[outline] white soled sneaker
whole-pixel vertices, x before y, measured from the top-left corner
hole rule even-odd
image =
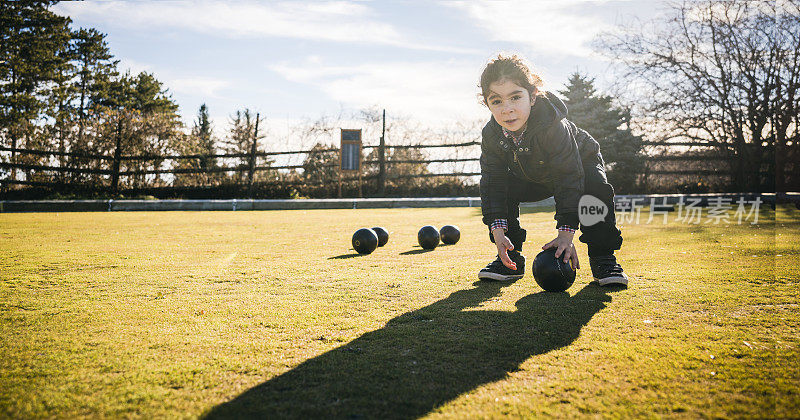
[[[622,268],[618,263],[614,255],[610,253],[610,255],[595,257],[590,257],[590,265],[594,280],[593,282],[599,284],[600,286],[613,285],[623,285],[627,286],[628,282],[628,277],[624,272]]]
[[[525,258],[519,252],[509,251],[508,254],[512,261],[516,262],[517,270],[512,270],[504,265],[499,257],[484,268],[479,271],[479,279],[483,280],[508,281],[521,279],[524,275],[525,263]]]

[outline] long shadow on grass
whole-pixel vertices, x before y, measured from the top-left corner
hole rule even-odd
[[[355,253],[351,253],[349,254],[344,254],[336,256],[331,257],[327,258],[330,260],[335,259],[347,259],[361,256],[361,254]]]
[[[433,251],[432,249],[424,249],[420,247],[417,247],[417,249],[401,252],[400,255],[414,255],[418,254],[427,253]]]
[[[391,320],[381,329],[367,333],[347,344],[305,362],[285,373],[246,391],[232,400],[213,408],[207,418],[259,417],[263,418],[416,418],[476,387],[502,379],[527,359],[569,345],[577,338],[582,327],[611,300],[607,289],[592,285],[585,287],[574,296],[542,292],[525,296],[516,302],[516,312],[480,310],[481,303],[499,295],[505,283],[479,282],[476,287],[452,293],[449,297]]]

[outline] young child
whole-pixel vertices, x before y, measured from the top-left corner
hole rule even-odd
[[[614,256],[614,251],[620,249],[622,242],[621,231],[616,227],[613,187],[608,183],[598,141],[567,119],[566,105],[552,93],[539,91],[543,84],[541,78],[532,73],[521,57],[500,55],[488,63],[481,76],[480,83],[482,97],[492,116],[482,131],[481,175],[480,188],[483,223],[489,226],[490,240],[497,246],[498,258],[479,272],[478,278],[503,281],[520,279],[524,276],[525,260],[521,253],[527,234],[519,225],[519,202],[542,200],[553,195],[556,205],[555,213],[557,237],[544,245],[542,249],[557,248],[556,257],[571,262],[576,269],[580,266],[572,238],[579,227],[579,202],[584,195],[594,196],[605,204],[607,211],[604,220],[590,226],[580,225],[580,240],[588,245],[589,262],[595,282],[601,285],[619,284],[627,285],[628,278]]]

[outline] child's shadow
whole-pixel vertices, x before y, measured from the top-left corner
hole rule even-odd
[[[577,338],[582,327],[611,300],[607,290],[590,284],[574,296],[542,292],[526,296],[516,302],[517,311],[478,310],[477,306],[500,293],[507,283],[478,282],[474,288],[454,292],[449,297],[391,320],[381,329],[367,333],[349,343],[307,361],[287,372],[271,379],[212,409],[206,417],[314,418],[417,418],[464,393],[484,384],[500,380],[530,357],[569,345]]]

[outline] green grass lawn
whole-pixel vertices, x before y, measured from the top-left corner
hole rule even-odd
[[[576,241],[583,267],[568,293],[543,293],[530,276],[511,284],[477,282],[477,272],[496,254],[475,208],[225,212],[0,214],[0,417],[239,417],[243,415],[353,418],[602,416],[607,417],[797,417],[800,413],[800,308],[798,304],[800,212],[793,207],[761,212],[759,224],[730,225],[662,223],[624,225],[624,248],[617,254],[632,279],[629,289],[605,289],[592,285],[585,245]],[[524,253],[531,262],[540,246],[555,236],[552,212],[526,212],[521,219],[529,234]],[[423,253],[416,244],[416,231],[424,224],[461,226],[460,243]],[[390,232],[389,244],[368,256],[353,256],[349,238],[358,227],[385,226]]]

